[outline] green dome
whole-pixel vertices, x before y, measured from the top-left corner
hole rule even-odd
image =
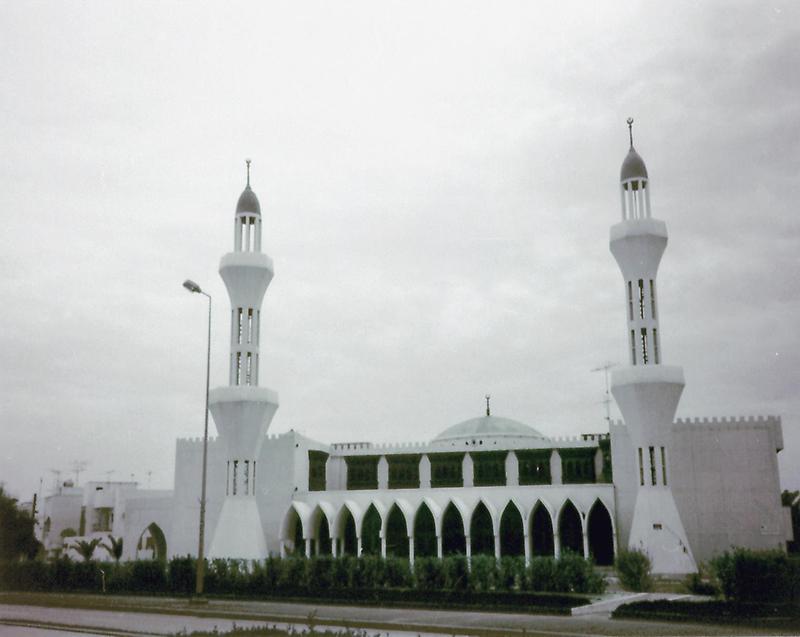
[[[488,416],[483,416],[464,421],[447,428],[434,438],[433,442],[441,442],[479,437],[488,438],[502,437],[546,439],[541,433],[529,426],[518,421],[502,417]]]

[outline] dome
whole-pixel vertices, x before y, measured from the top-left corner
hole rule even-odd
[[[644,162],[640,155],[635,150],[632,145],[621,167],[620,176],[620,181],[624,182],[631,179],[648,179],[648,173]]]
[[[260,205],[256,195],[248,184],[240,196],[236,208],[236,213],[248,212],[260,215]]]
[[[449,427],[436,436],[432,442],[443,442],[478,437],[502,437],[547,439],[541,433],[529,426],[518,421],[502,417],[488,416],[483,416],[464,421]]]

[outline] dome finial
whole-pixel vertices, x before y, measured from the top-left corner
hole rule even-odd
[[[250,187],[250,167],[251,161],[250,159],[246,159],[247,182],[247,187]]]
[[[491,397],[490,393],[485,395],[486,405],[486,415],[487,417],[491,415],[490,412],[490,401]]]
[[[633,148],[632,129],[632,127],[634,120],[632,117],[628,117],[627,120],[629,131],[630,147]]]

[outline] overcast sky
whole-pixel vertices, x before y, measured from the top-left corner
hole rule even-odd
[[[318,440],[417,441],[483,411],[485,393],[492,393],[493,414],[519,419],[552,437],[605,430],[602,374],[589,371],[605,362],[627,362],[623,279],[608,249],[608,228],[620,219],[619,168],[628,147],[626,117],[635,116],[634,136],[651,176],[653,215],[667,222],[670,238],[658,277],[663,360],[683,367],[687,381],[678,416],[781,415],[786,448],[779,455],[783,487],[800,489],[800,280],[798,273],[800,179],[800,2],[513,3],[509,2],[218,3],[18,2],[0,1],[0,209],[4,218],[0,241],[0,481],[24,499],[80,459],[89,463],[81,479],[130,479],[161,488],[173,486],[175,438],[202,435],[205,374],[206,300],[180,288],[191,277],[214,296],[212,386],[226,383],[230,304],[217,270],[220,257],[232,249],[234,208],[245,181],[244,157],[253,159],[252,184],[262,204],[264,250],[274,259],[276,275],[262,303],[261,383],[279,392],[281,404],[269,432],[296,430]]]

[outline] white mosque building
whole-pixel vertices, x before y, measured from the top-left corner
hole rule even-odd
[[[430,441],[387,445],[363,442],[323,443],[292,432],[269,436],[268,429],[278,406],[278,394],[259,385],[261,303],[273,275],[273,261],[261,251],[261,206],[248,181],[235,209],[233,251],[221,257],[220,270],[231,300],[229,383],[210,392],[210,411],[220,435],[208,444],[205,553],[210,557],[260,559],[270,555],[301,554],[427,556],[492,554],[530,556],[578,553],[608,565],[621,547],[639,548],[650,554],[656,574],[680,574],[698,570],[696,565],[733,546],[782,549],[791,538],[789,510],[781,506],[777,454],[783,447],[780,417],[674,419],[684,385],[683,368],[662,364],[657,271],[668,240],[665,222],[651,216],[649,173],[632,140],[620,174],[621,218],[610,230],[610,249],[622,272],[625,301],[619,310],[626,323],[628,365],[612,370],[611,390],[624,420],[611,423],[609,433],[550,439],[522,422],[492,415],[488,398],[484,414],[445,429]],[[70,510],[82,536],[111,534],[126,538],[125,558],[197,555],[203,439],[177,440],[174,492],[149,492],[128,483],[92,483],[80,493],[54,494],[44,500],[43,528],[52,528],[59,511]],[[46,546],[58,550],[61,540],[53,530]]]

